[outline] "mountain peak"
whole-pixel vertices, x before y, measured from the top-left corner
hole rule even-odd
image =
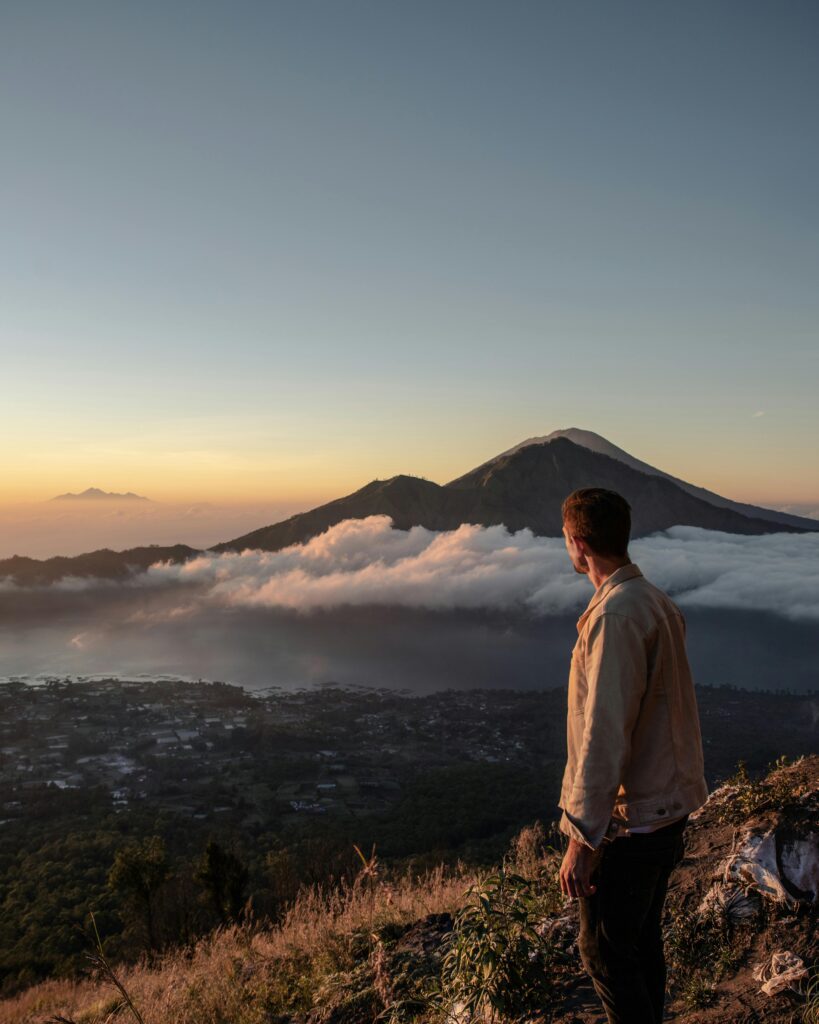
[[[96,487],[90,487],[79,493],[68,492],[57,496],[49,500],[55,501],[74,500],[86,500],[103,501],[108,500],[125,501],[149,501],[150,499],[130,491],[125,493],[108,492]]]
[[[412,474],[397,474],[386,479],[374,479],[352,493],[207,549],[212,552],[255,550],[275,551],[310,540],[343,520],[389,515],[395,529],[407,530],[417,526],[436,531],[454,531],[465,523],[486,526],[504,525],[511,533],[526,528],[536,536],[561,537],[561,505],[567,494],[580,487],[604,487],[619,491],[632,506],[632,535],[634,539],[679,525],[746,535],[785,532],[813,532],[819,530],[818,521],[736,502],[691,484],[639,460],[592,431],[572,426],[529,439],[494,457],[460,477],[443,485]],[[148,501],[133,494],[112,494],[91,487],[80,495],[61,495],[59,499],[124,500]],[[53,572],[66,575],[70,568],[63,559]],[[130,564],[124,551],[118,555],[124,571]]]
[[[571,427],[572,428],[557,429],[547,435],[529,438],[521,442],[504,452],[498,458],[510,455],[525,447],[536,444],[544,444],[549,443],[559,438],[563,438],[590,450],[626,461],[630,456],[625,452],[600,435],[592,431],[581,428]]]

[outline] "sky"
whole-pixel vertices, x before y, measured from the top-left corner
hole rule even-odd
[[[819,432],[819,134],[815,129],[819,8],[812,0],[689,2],[335,2],[29,2],[0,6],[0,345],[2,369],[0,506],[19,507],[90,486],[141,493],[159,502],[265,505],[291,514],[401,472],[446,482],[527,437],[573,426],[593,430],[646,462],[732,498],[779,507],[819,502],[816,442]]]

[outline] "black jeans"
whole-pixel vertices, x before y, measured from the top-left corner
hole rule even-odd
[[[683,832],[688,817],[654,832],[620,837],[603,844],[592,877],[598,888],[593,896],[579,899],[580,929],[578,941],[581,959],[602,1002],[610,1024],[661,1024],[665,998],[666,968],[661,929],[662,914],[669,876],[684,854]]]

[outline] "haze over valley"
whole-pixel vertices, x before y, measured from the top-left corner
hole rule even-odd
[[[40,561],[19,557],[0,562],[6,675],[172,674],[184,678],[218,678],[249,687],[313,685],[331,681],[425,692],[451,687],[550,688],[564,685],[575,620],[592,595],[588,581],[571,570],[560,534],[560,501],[572,488],[596,484],[615,487],[633,503],[635,537],[629,551],[646,576],[672,594],[688,616],[691,655],[702,684],[806,692],[816,687],[814,635],[819,621],[819,522],[745,504],[696,488],[636,459],[598,435],[574,429],[528,440],[444,486],[406,475],[372,482],[353,494],[203,550],[184,545],[98,552]],[[122,505],[124,501],[98,497],[93,504]]]

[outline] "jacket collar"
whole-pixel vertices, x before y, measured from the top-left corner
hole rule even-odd
[[[591,599],[586,609],[578,620],[577,625],[578,634],[581,631],[591,612],[614,588],[626,581],[643,575],[636,563],[631,562],[615,570],[597,589]]]

